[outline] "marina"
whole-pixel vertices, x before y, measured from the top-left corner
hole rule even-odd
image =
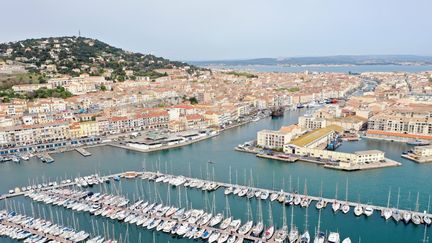
[[[19,214],[13,211],[9,212],[5,211],[0,211],[0,236],[6,236],[16,240],[21,240],[25,242],[45,242],[45,241],[66,243],[81,242],[96,243],[94,242],[107,243],[115,243],[115,240],[105,240],[100,235],[90,239],[90,234],[83,231],[78,232],[75,230],[68,227],[58,225],[46,220],[40,218],[36,219],[31,217]]]
[[[314,201],[316,209],[320,209],[331,203],[335,212],[341,209],[345,215],[351,208],[355,209],[354,213],[356,217],[363,214],[369,217],[374,211],[378,211],[383,218],[388,219],[384,213],[388,211],[394,213],[396,210],[398,214],[405,215],[411,215],[411,217],[420,217],[420,221],[414,221],[406,220],[405,223],[423,224],[431,225],[432,214],[428,212],[422,212],[392,208],[382,206],[367,204],[363,204],[359,202],[352,202],[347,200],[302,194],[298,192],[286,192],[282,190],[273,190],[254,187],[246,185],[240,185],[186,177],[147,171],[141,172],[130,171],[128,172],[100,177],[97,175],[93,175],[60,182],[47,187],[33,187],[34,189],[20,191],[19,189],[15,191],[11,190],[10,194],[3,195],[0,200],[20,196],[32,194],[36,191],[50,191],[73,186],[86,187],[105,182],[107,183],[111,180],[120,180],[120,178],[132,179],[139,178],[153,181],[157,183],[165,183],[177,187],[181,186],[210,192],[223,188],[225,196],[232,195],[249,199],[254,198],[258,200],[267,200],[274,201],[276,200],[282,204],[294,206],[309,207]],[[346,207],[345,211],[342,207]]]
[[[187,207],[183,208],[174,207],[142,200],[130,203],[130,201],[121,195],[114,195],[98,193],[87,191],[64,189],[54,189],[52,190],[37,192],[30,192],[25,195],[35,201],[65,208],[80,212],[87,212],[95,216],[105,217],[114,220],[122,221],[129,224],[135,224],[140,227],[150,230],[155,230],[191,239],[202,239],[209,242],[215,242],[222,243],[226,241],[234,243],[246,241],[261,242],[282,242],[286,241],[295,242],[299,242],[302,238],[306,237],[310,240],[308,231],[300,235],[295,225],[291,222],[289,234],[285,215],[284,218],[284,224],[282,228],[276,230],[272,223],[266,227],[262,220],[255,224],[251,219],[242,225],[240,219],[233,218],[228,210],[225,214],[213,212],[211,213]],[[339,233],[330,233],[329,238],[334,234],[339,238]],[[350,242],[350,238],[346,238],[344,242]],[[325,233],[320,235],[325,238]]]

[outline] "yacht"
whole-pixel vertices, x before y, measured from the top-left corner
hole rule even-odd
[[[290,243],[293,243],[297,242],[298,238],[299,238],[299,234],[298,230],[296,226],[292,226],[290,230],[288,238]]]
[[[344,206],[343,204],[341,209],[344,214],[348,213],[350,209],[349,205],[348,204],[344,204]]]
[[[349,238],[345,238],[342,242],[343,243],[351,243],[351,239],[348,237]]]
[[[407,211],[406,211],[402,213],[402,217],[406,225],[407,224],[408,224],[411,219],[411,213],[410,213]]]
[[[301,235],[300,239],[300,243],[309,243],[310,241],[310,235],[308,231],[307,230]]]
[[[334,212],[336,212],[340,209],[341,205],[338,201],[335,200],[332,204],[332,208]]]
[[[255,237],[259,237],[259,236],[262,232],[264,228],[263,222],[261,221],[259,221],[252,229],[252,235],[257,236]]]
[[[285,242],[286,239],[288,235],[288,226],[284,225],[281,229],[277,230],[275,234],[275,242]]]
[[[368,205],[368,207],[367,205],[364,209],[364,214],[369,217],[370,216],[372,215],[374,211],[372,207]]]
[[[314,239],[314,243],[325,243],[325,234],[322,232],[317,232],[317,233]]]
[[[360,216],[362,215],[364,211],[363,208],[360,204],[356,205],[354,208],[354,212],[355,216]]]
[[[335,232],[330,232],[328,239],[328,243],[340,243],[340,238],[339,233]]]
[[[392,215],[392,210],[388,208],[385,208],[384,210],[383,208],[382,215],[385,219],[386,220],[388,220]]]
[[[265,239],[268,240],[272,238],[274,234],[274,226],[271,226],[267,228],[264,234]]]

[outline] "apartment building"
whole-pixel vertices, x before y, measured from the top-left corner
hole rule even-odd
[[[428,117],[410,117],[393,114],[380,114],[374,116],[369,119],[368,124],[368,130],[367,132],[369,136],[385,138],[391,138],[393,137],[405,139],[432,139],[432,118]]]
[[[291,126],[287,126],[281,127],[281,129],[276,131],[272,130],[263,130],[258,132],[257,135],[257,145],[260,146],[264,148],[273,149],[279,149],[284,147],[284,145],[290,142],[301,133],[301,128],[296,125],[289,125]]]
[[[66,140],[70,138],[69,127],[69,123],[65,121],[57,121],[49,123],[43,124],[25,125],[10,127],[5,127],[0,129],[0,146],[21,146],[35,144],[50,143],[52,142]]]

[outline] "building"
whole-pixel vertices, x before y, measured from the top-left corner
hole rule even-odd
[[[263,130],[258,132],[257,135],[257,145],[262,147],[265,148],[274,149],[278,149],[283,148],[285,144],[289,143],[290,141],[296,137],[301,133],[301,129],[296,125],[289,125],[291,126],[287,126],[281,127],[281,129],[277,131],[269,130]]]
[[[318,118],[310,115],[299,116],[298,120],[300,128],[304,129],[308,129],[313,130],[322,128],[327,126],[327,122],[326,119],[322,118]]]
[[[331,125],[326,127],[314,130],[303,135],[291,141],[290,144],[294,145],[298,147],[313,148],[321,147],[324,148],[332,141],[336,138],[337,134],[341,133],[343,132],[343,128],[339,126],[335,125]]]
[[[429,146],[415,146],[413,150],[414,154],[419,156],[420,157],[432,157],[432,145],[427,145]]]
[[[414,117],[398,115],[380,114],[382,115],[376,115],[370,118],[368,122],[368,128],[367,135],[373,137],[377,138],[392,139],[400,140],[421,139],[425,139],[432,140],[432,118],[425,116],[421,117],[413,116]]]
[[[286,145],[283,150],[287,153],[294,154],[300,156],[310,157],[328,160],[339,163],[339,166],[348,168],[357,164],[374,163],[380,162],[385,160],[385,153],[381,151],[377,150],[358,151],[354,153],[350,153],[331,151],[313,148],[298,147],[294,147],[291,145]]]

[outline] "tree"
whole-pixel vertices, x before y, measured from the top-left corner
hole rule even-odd
[[[108,88],[104,85],[101,85],[100,88],[101,91],[106,91],[107,89]]]
[[[191,97],[190,99],[189,97],[189,102],[192,104],[198,104],[198,99],[197,101],[196,97]]]

